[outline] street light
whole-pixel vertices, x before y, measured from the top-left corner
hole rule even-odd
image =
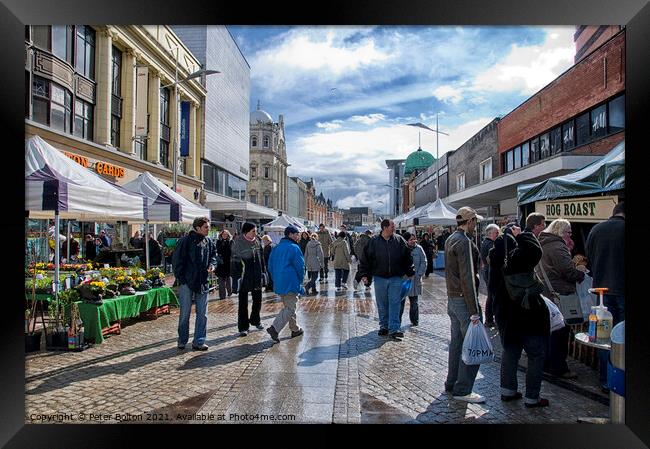
[[[438,112],[436,115],[436,130],[432,129],[420,122],[407,124],[407,126],[413,126],[426,129],[433,132],[436,132],[436,199],[439,199],[439,166],[438,168],[439,160],[439,147],[438,142],[439,134],[443,134],[448,136],[449,134],[439,131],[438,126]]]
[[[180,100],[178,92],[178,85],[192,79],[197,78],[203,75],[207,75],[206,76],[222,72],[215,70],[199,69],[181,80],[178,80],[178,59],[180,46],[173,46],[176,50],[175,59],[175,75],[173,83],[160,87],[160,90],[174,86],[174,91],[175,101],[174,116],[177,129],[174,134],[173,157],[172,173],[173,177],[173,191],[177,192],[178,162],[178,149],[180,137],[180,129],[179,110]]]

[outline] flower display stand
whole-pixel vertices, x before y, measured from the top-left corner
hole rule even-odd
[[[154,320],[163,315],[167,315],[171,313],[169,305],[166,304],[159,307],[154,307],[146,311],[141,313],[140,318],[144,320]]]

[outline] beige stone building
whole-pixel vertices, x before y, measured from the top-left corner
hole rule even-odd
[[[283,115],[279,115],[279,122],[274,122],[270,115],[261,109],[258,101],[257,109],[250,114],[250,163],[249,180],[247,188],[248,200],[253,203],[288,213],[288,179],[287,170],[288,164],[286,150]]]

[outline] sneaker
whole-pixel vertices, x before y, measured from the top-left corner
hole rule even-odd
[[[522,398],[522,394],[521,392],[517,392],[513,395],[501,395],[501,400],[505,402],[507,402],[517,400]]]
[[[341,290],[348,290],[348,287],[346,283],[342,284],[341,288],[343,289]]]
[[[178,344],[177,347],[177,349],[182,350],[184,350],[186,345],[184,344]]]
[[[273,326],[271,326],[266,329],[267,333],[271,336],[272,340],[276,342],[277,343],[281,342],[280,341],[278,334],[278,333]]]
[[[204,344],[203,344],[199,346],[192,346],[192,350],[199,351],[207,351],[209,347],[208,345]]]
[[[264,328],[265,327],[261,324],[256,325],[254,326],[259,330],[263,330]]]
[[[402,341],[404,334],[401,332],[394,332],[389,334],[389,338],[390,338],[396,341]]]
[[[417,327],[419,323],[416,321],[414,322],[412,322],[411,325]]]
[[[389,333],[388,329],[381,329],[378,331],[378,335],[381,336],[385,336],[389,334]]]
[[[462,396],[454,396],[452,397],[456,400],[472,403],[484,403],[486,399],[482,396],[476,393],[472,392],[472,393]]]
[[[549,401],[547,399],[543,398],[539,398],[538,402],[534,403],[524,403],[525,407],[529,408],[533,408],[546,407],[550,405]]]
[[[248,335],[248,331],[241,331],[240,333],[239,331],[239,336],[242,337],[246,337]]]
[[[302,329],[297,330],[299,331],[292,331],[291,334],[291,338],[297,337],[304,334],[304,330]]]

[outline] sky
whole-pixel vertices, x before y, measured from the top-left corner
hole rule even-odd
[[[418,148],[418,138],[422,148],[434,156],[455,150],[495,118],[504,116],[573,65],[575,27],[418,26],[326,27],[228,26],[230,31],[251,68],[250,111],[257,109],[257,102],[277,122],[280,114],[284,115],[289,175],[306,180],[314,178],[318,194],[322,192],[339,207],[368,206],[378,213],[387,210],[389,197],[387,159],[404,159]],[[441,133],[436,145],[436,133],[405,125],[416,121],[435,129],[437,114]]]

